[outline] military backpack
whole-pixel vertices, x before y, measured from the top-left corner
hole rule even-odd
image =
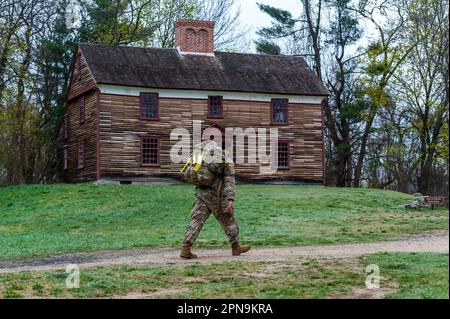
[[[219,171],[222,160],[222,149],[213,141],[208,141],[196,145],[193,152],[184,166],[180,171],[185,181],[198,186],[210,186],[214,183],[215,178]]]

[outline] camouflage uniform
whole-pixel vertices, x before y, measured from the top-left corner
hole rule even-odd
[[[235,179],[234,164],[230,161],[223,160],[218,165],[218,169],[211,186],[196,186],[196,200],[193,206],[191,216],[191,221],[185,234],[184,243],[192,245],[197,238],[205,222],[212,212],[222,227],[228,237],[230,243],[235,244],[239,243],[239,227],[234,216],[234,209],[229,213],[225,212],[228,200],[234,200],[235,192]],[[201,143],[203,144],[216,142],[210,141]]]

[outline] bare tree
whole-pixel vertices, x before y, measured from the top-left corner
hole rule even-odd
[[[173,47],[174,41],[174,26],[176,21],[180,19],[195,19],[215,21],[215,28],[214,41],[216,50],[233,51],[244,51],[249,49],[249,42],[246,37],[249,29],[240,22],[240,9],[235,0],[159,0],[148,11],[144,19],[152,23],[157,26],[155,30],[155,37],[149,44],[160,47]]]
[[[174,44],[174,26],[176,21],[180,19],[193,19],[198,5],[196,0],[159,0],[157,5],[152,7],[146,16],[146,19],[150,19],[155,22],[158,26],[155,31],[155,38],[150,44],[154,46],[166,48],[172,48]]]
[[[395,76],[395,84],[392,88],[402,100],[409,113],[413,129],[417,132],[418,150],[417,164],[419,169],[418,180],[418,189],[423,193],[429,193],[430,189],[433,166],[436,160],[437,148],[443,127],[448,120],[448,0],[436,1],[428,0],[414,6],[408,5],[408,14],[412,22],[405,35],[409,42],[416,43],[412,52]]]
[[[415,47],[416,43],[404,43],[402,40],[405,29],[408,22],[404,7],[401,1],[383,1],[379,3],[368,0],[361,0],[357,11],[362,17],[371,22],[377,33],[377,40],[370,45],[365,59],[369,61],[366,65],[365,71],[368,76],[363,80],[364,84],[364,94],[370,97],[370,106],[364,116],[366,120],[362,134],[355,167],[354,172],[354,187],[359,187],[360,183],[363,166],[366,155],[367,145],[372,129],[374,121],[379,109],[386,106],[389,102],[389,97],[386,91],[387,85],[398,69]]]
[[[249,50],[250,44],[247,36],[249,29],[247,26],[243,25],[240,19],[241,13],[240,5],[237,5],[235,0],[201,0],[198,4],[198,13],[196,14],[196,18],[206,20],[215,21],[215,31],[214,33],[215,49],[225,51],[236,51],[240,52]]]

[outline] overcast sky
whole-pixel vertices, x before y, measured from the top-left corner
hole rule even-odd
[[[241,19],[243,23],[247,25],[250,29],[250,33],[248,37],[252,42],[258,38],[255,33],[258,28],[265,26],[270,26],[271,19],[268,15],[264,13],[258,8],[257,3],[267,4],[275,7],[284,9],[290,11],[294,17],[299,15],[300,11],[300,7],[299,0],[235,0],[240,5],[241,9]],[[252,44],[251,52],[255,50]]]
[[[294,18],[299,16],[301,7],[300,0],[236,0],[236,2],[241,8],[241,19],[242,23],[250,28],[250,32],[247,37],[252,41],[251,52],[255,52],[255,47],[253,43],[258,37],[255,32],[260,28],[266,26],[270,26],[271,22],[269,15],[265,14],[258,8],[257,3],[265,4],[290,11]],[[366,31],[363,37],[351,50],[355,50],[358,45],[365,45],[370,37],[375,33],[372,25],[363,21],[359,21],[363,24],[362,28]]]

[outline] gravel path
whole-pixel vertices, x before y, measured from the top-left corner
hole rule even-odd
[[[304,257],[354,257],[362,255],[383,252],[432,252],[449,253],[449,231],[434,231],[392,241],[376,242],[371,243],[313,246],[275,247],[254,248],[249,252],[238,257],[232,257],[229,249],[193,249],[200,258],[193,260],[184,260],[179,257],[179,249],[167,248],[153,248],[124,250],[102,251],[83,253],[64,254],[46,257],[16,260],[0,260],[0,273],[7,273],[23,271],[34,271],[64,269],[69,264],[78,264],[80,268],[117,265],[144,265],[159,266],[171,264],[186,265],[195,262],[204,264],[231,261],[280,261]]]

